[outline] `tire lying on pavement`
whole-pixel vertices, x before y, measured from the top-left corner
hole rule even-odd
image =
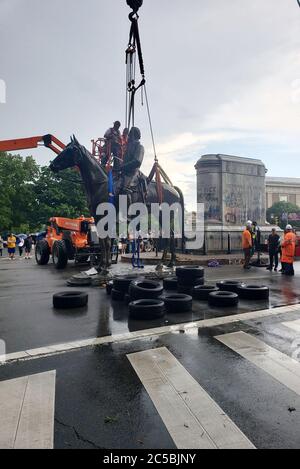
[[[163,300],[155,299],[141,299],[129,303],[129,315],[132,319],[141,320],[148,320],[155,319],[163,317],[165,313],[164,302]]]
[[[163,292],[163,288],[159,282],[148,280],[133,281],[130,285],[129,290],[130,299],[134,300],[145,299],[156,299],[161,296]]]
[[[264,300],[269,298],[269,289],[267,286],[249,285],[242,285],[242,286],[238,288],[238,294],[240,298],[250,300]]]
[[[113,288],[113,281],[109,281],[106,285],[106,291],[108,295],[110,295]]]
[[[132,276],[122,276],[116,277],[113,281],[113,288],[119,291],[123,291],[124,293],[128,293],[131,282],[138,279],[137,276],[130,275]]]
[[[173,294],[165,295],[164,297],[165,307],[167,312],[170,313],[182,313],[191,311],[192,307],[192,298],[190,295],[182,294],[176,293],[178,294]]]
[[[179,277],[178,280],[178,285],[181,286],[187,286],[191,288],[198,285],[204,285],[205,281],[204,277],[200,277],[192,279],[193,278],[187,277]]]
[[[130,296],[127,292],[124,297],[124,301],[127,306],[131,301]]]
[[[177,290],[178,282],[178,281],[177,277],[168,277],[163,280],[163,288],[166,290]]]
[[[236,293],[238,292],[238,288],[243,286],[245,285],[243,282],[231,280],[226,280],[222,281],[216,283],[217,287],[222,291],[226,291]]]
[[[232,292],[224,291],[215,291],[217,292],[213,292],[209,293],[209,295],[208,300],[210,305],[220,307],[235,306],[238,304],[239,300],[238,294]]]
[[[114,287],[111,291],[111,299],[114,301],[123,301],[125,296],[125,292],[117,290]]]
[[[204,276],[204,268],[200,266],[181,266],[176,268],[176,275],[179,279],[182,278],[190,278],[188,279],[203,278]]]
[[[59,309],[67,309],[83,307],[87,305],[88,301],[88,294],[84,292],[76,291],[68,292],[70,291],[66,292],[61,292],[53,295],[53,304],[54,308]]]
[[[194,287],[192,286],[178,285],[178,286],[177,290],[178,294],[183,294],[188,295],[192,297],[193,293],[193,291]]]
[[[202,285],[194,287],[193,292],[193,298],[197,300],[203,301],[207,301],[210,293],[219,291],[219,288],[214,286],[208,285]]]

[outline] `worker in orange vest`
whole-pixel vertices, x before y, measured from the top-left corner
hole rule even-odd
[[[281,246],[282,248],[281,260],[282,268],[282,274],[289,276],[294,276],[294,269],[293,265],[294,261],[296,244],[296,236],[293,231],[292,225],[287,225],[286,228],[284,238]]]
[[[245,229],[242,235],[242,246],[244,254],[245,259],[244,262],[244,269],[250,269],[251,267],[250,268],[251,253],[253,245],[252,232],[252,222],[248,221]]]

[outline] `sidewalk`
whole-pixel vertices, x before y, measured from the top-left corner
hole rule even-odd
[[[184,254],[176,253],[177,261],[178,265],[198,265],[207,266],[208,263],[213,260],[217,260],[220,265],[224,265],[241,264],[244,257],[242,253],[228,254],[196,255],[188,254]],[[157,258],[154,252],[152,253],[141,253],[140,258],[145,265],[150,264],[158,264],[162,257],[162,253],[158,253],[158,257]],[[121,256],[121,261],[125,263],[131,263],[132,254],[126,254]],[[262,260],[268,260],[268,256],[264,253],[261,257]],[[257,256],[255,255],[252,260],[255,261]]]

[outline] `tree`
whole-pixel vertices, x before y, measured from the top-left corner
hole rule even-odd
[[[5,153],[0,153],[0,232],[12,231],[16,233],[32,231],[39,231],[46,223],[49,218],[55,216],[74,218],[82,215],[88,216],[89,212],[80,176],[75,170],[66,170],[56,175],[47,167],[40,167],[32,157],[23,158],[18,155],[12,155]]]
[[[11,155],[4,153],[0,153],[0,225],[1,229],[14,231],[21,226],[28,226],[28,219],[35,204],[35,198],[33,190],[34,184],[39,174],[39,167],[31,156],[24,159],[20,156]]]
[[[285,227],[288,221],[286,217],[283,215],[287,215],[291,213],[300,213],[300,207],[294,204],[287,202],[277,202],[271,207],[267,210],[267,221],[274,224],[277,223],[281,228]]]
[[[40,175],[34,186],[34,190],[36,201],[36,209],[32,221],[38,226],[45,224],[47,220],[51,217],[57,216],[69,218],[75,218],[81,215],[90,216],[84,191],[80,175],[74,170],[69,169],[63,171],[58,174],[54,174],[47,166],[40,169]]]

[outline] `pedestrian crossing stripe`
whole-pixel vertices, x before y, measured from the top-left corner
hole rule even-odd
[[[178,361],[167,348],[163,347],[126,355],[145,388],[164,423],[177,448],[182,449],[251,449],[256,448],[209,395]]]
[[[53,449],[55,390],[56,372],[54,370],[46,372],[0,382],[0,413],[1,417],[0,436],[0,449]]]
[[[295,331],[300,333],[300,320],[298,319],[299,320],[285,322],[281,323],[285,326]]]
[[[215,338],[222,343],[249,361],[267,373],[279,382],[300,396],[300,363],[296,360],[284,354],[268,345],[262,341],[242,331],[216,336]]]

